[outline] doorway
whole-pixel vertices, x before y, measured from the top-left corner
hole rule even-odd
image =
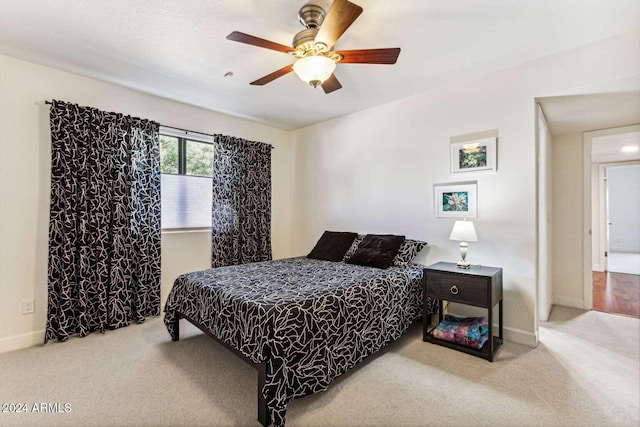
[[[631,162],[627,164],[607,166],[605,170],[605,182],[606,186],[605,199],[607,216],[606,249],[607,256],[606,271],[610,272],[640,275],[640,162]]]
[[[590,158],[592,212],[591,279],[590,289],[585,288],[585,294],[589,292],[594,310],[640,318],[640,160],[640,133],[627,128],[585,133],[585,143],[588,135],[591,143]]]

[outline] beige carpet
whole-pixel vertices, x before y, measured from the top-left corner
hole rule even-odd
[[[640,426],[640,320],[554,306],[550,320],[540,328],[541,344],[535,349],[507,342],[493,363],[421,341],[420,325],[416,324],[398,341],[333,383],[330,390],[289,403],[287,426],[571,426]],[[256,372],[210,338],[185,323],[182,341],[172,343],[160,319],[150,319],[146,323],[62,343],[54,343],[0,355],[0,403],[27,403],[30,413],[0,413],[0,425],[81,426],[256,426]],[[52,413],[33,413],[33,404],[48,403],[48,408],[61,411]]]

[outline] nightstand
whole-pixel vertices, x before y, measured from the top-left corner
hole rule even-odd
[[[423,321],[423,340],[432,343],[444,346],[492,361],[498,348],[503,343],[503,321],[502,268],[479,266],[472,266],[468,269],[458,269],[455,263],[438,262],[425,268],[424,272],[425,282],[425,301],[430,297],[439,300],[439,322],[443,321],[443,300],[488,309],[488,334],[490,338],[480,350],[432,337],[430,333],[433,329],[428,329],[427,323]],[[498,314],[498,336],[493,336],[493,309],[497,303],[499,307]]]

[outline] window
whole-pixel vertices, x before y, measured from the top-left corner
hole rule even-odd
[[[205,228],[211,228],[212,183],[214,146],[212,136],[162,127],[160,133],[161,208],[162,229]]]

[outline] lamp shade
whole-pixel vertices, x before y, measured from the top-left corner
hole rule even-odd
[[[329,58],[322,56],[309,56],[300,59],[293,64],[293,69],[296,74],[303,81],[315,87],[321,84],[331,76],[336,67],[336,63]]]
[[[470,241],[474,242],[478,240],[474,225],[472,221],[468,221],[456,221],[449,237],[450,240],[463,241],[467,242]]]

